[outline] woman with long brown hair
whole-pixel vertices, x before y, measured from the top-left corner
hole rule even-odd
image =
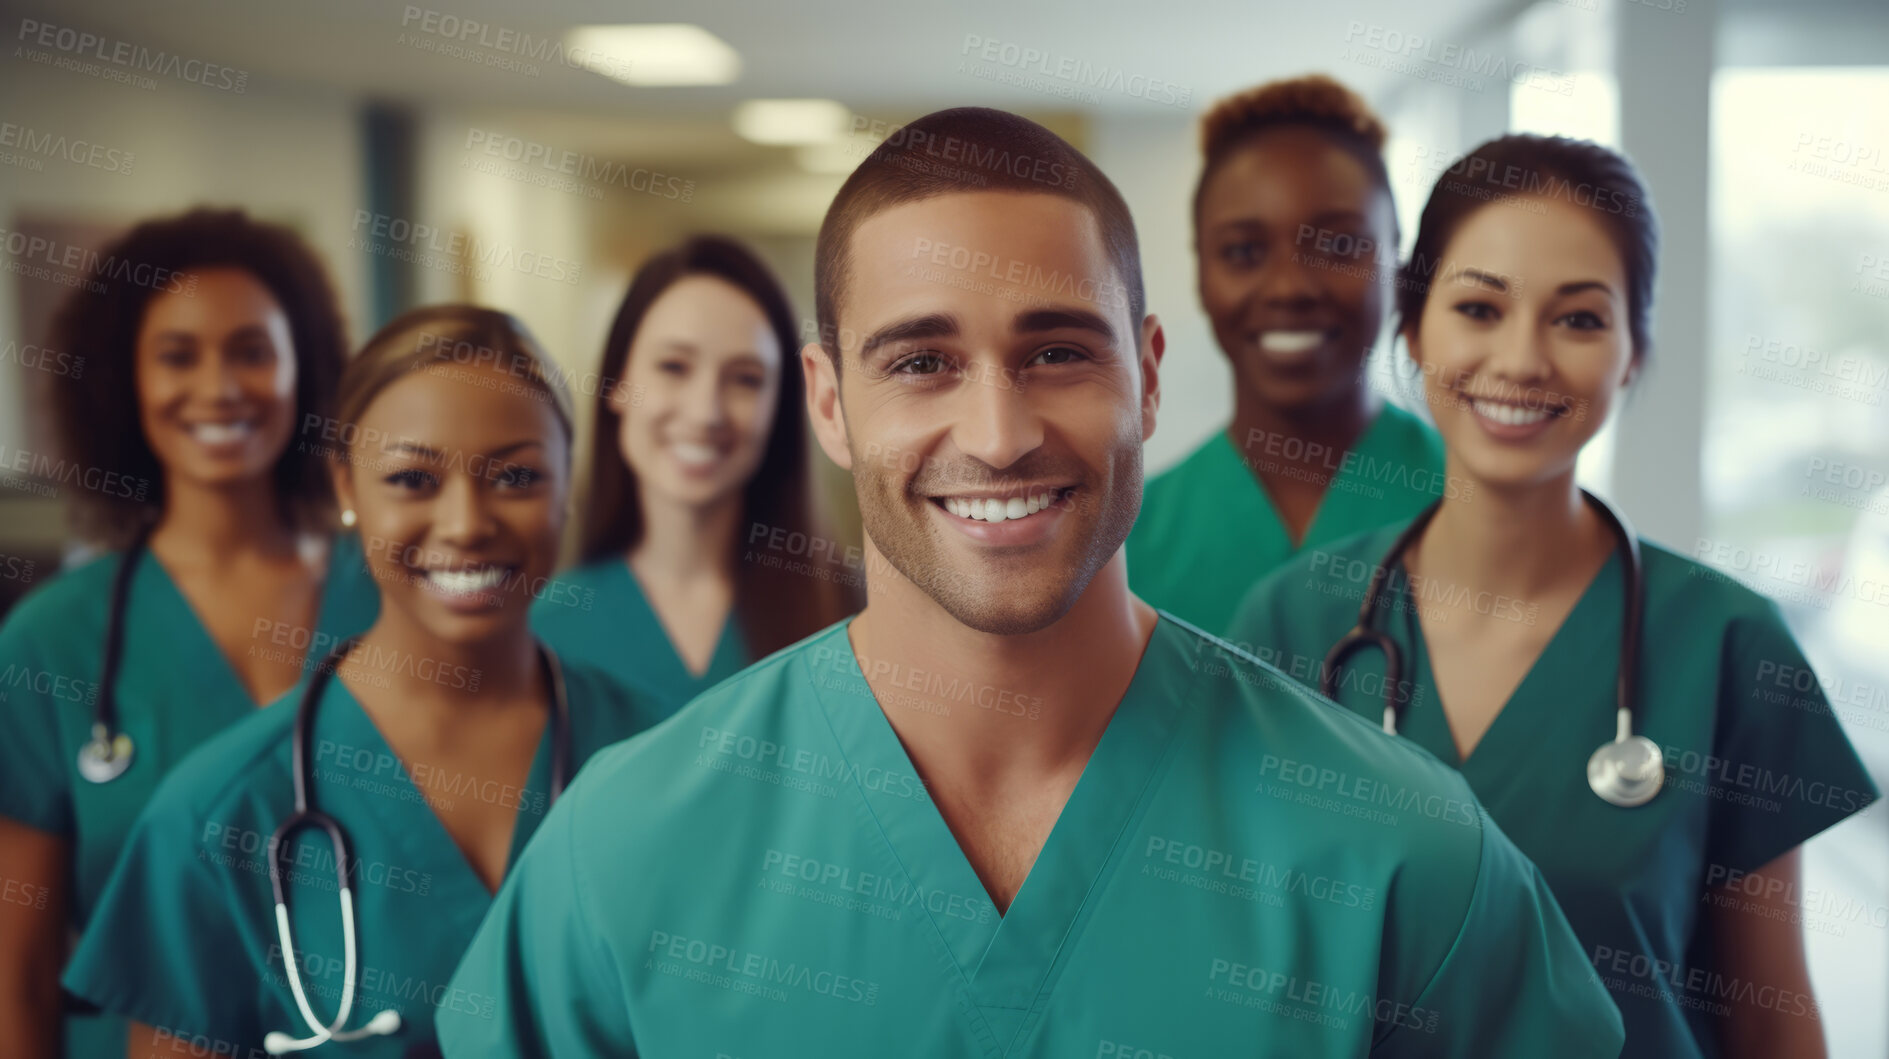
[[[533,625],[541,637],[568,657],[590,661],[630,685],[653,693],[672,710],[743,667],[857,610],[856,590],[848,587],[842,567],[814,567],[843,576],[810,575],[781,542],[819,540],[812,506],[802,378],[789,359],[798,345],[790,302],[773,274],[746,247],[720,236],[698,236],[653,257],[639,269],[620,305],[604,348],[596,404],[579,564],[533,606]]]

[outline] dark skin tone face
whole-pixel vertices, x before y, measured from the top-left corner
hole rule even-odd
[[[1397,236],[1392,202],[1369,168],[1320,129],[1289,127],[1262,132],[1223,160],[1202,188],[1196,221],[1198,291],[1219,345],[1232,364],[1241,400],[1259,402],[1290,417],[1350,401],[1364,388],[1362,365],[1381,330],[1391,297]]]

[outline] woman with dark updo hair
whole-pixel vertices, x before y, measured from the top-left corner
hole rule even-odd
[[[1446,447],[1449,477],[1464,484],[1411,522],[1358,535],[1281,569],[1246,599],[1228,637],[1264,656],[1315,660],[1292,673],[1459,769],[1500,827],[1539,867],[1623,1016],[1627,1057],[1811,1057],[1826,1054],[1805,963],[1800,844],[1870,804],[1878,796],[1775,603],[1700,563],[1636,536],[1621,514],[1575,484],[1576,459],[1649,364],[1657,230],[1648,195],[1631,163],[1603,146],[1570,139],[1512,135],[1483,144],[1443,174],[1431,196],[1398,292],[1398,324]],[[1328,660],[1382,580],[1370,621],[1401,658],[1401,674],[1374,648]]]
[[[1383,329],[1392,294],[1399,229],[1383,151],[1387,130],[1362,98],[1330,77],[1311,75],[1263,84],[1220,101],[1202,121],[1203,166],[1192,203],[1198,294],[1233,377],[1233,421],[1175,466],[1148,482],[1139,518],[1127,543],[1131,588],[1147,602],[1218,635],[1242,596],[1257,580],[1298,553],[1364,529],[1410,518],[1442,488],[1440,443],[1420,419],[1383,400],[1369,385],[1364,366]]]

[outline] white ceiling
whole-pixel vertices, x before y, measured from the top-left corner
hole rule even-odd
[[[1374,24],[1407,34],[1464,42],[1520,5],[1519,0],[1347,0],[1334,4],[1253,0],[1103,0],[1053,4],[1026,0],[958,0],[921,4],[888,0],[706,0],[632,3],[584,0],[510,4],[489,0],[372,0],[198,0],[185,6],[136,0],[9,1],[4,6],[54,22],[249,70],[258,84],[289,83],[410,102],[590,113],[600,116],[692,119],[725,114],[743,98],[827,96],[861,113],[912,116],[940,106],[963,104],[1157,114],[1172,111],[1121,92],[1102,92],[1099,104],[1074,106],[1042,91],[1003,84],[960,70],[967,36],[1002,41],[1091,65],[1189,88],[1194,112],[1220,94],[1273,76],[1329,68],[1371,95],[1393,75],[1340,59],[1349,30]],[[431,10],[542,38],[585,23],[686,22],[702,25],[739,51],[744,71],[737,83],[722,87],[631,88],[586,71],[542,63],[535,77],[415,49],[400,42],[407,7]]]

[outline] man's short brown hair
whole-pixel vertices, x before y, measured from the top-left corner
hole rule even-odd
[[[850,240],[861,223],[886,209],[949,193],[971,191],[1035,192],[1056,195],[1084,205],[1094,215],[1127,302],[1131,335],[1146,312],[1136,233],[1130,211],[1118,190],[1088,158],[1050,130],[1028,119],[997,109],[966,107],[933,112],[893,131],[846,180],[828,209],[816,243],[816,312],[821,344],[838,371],[840,360],[838,313],[851,265]]]

